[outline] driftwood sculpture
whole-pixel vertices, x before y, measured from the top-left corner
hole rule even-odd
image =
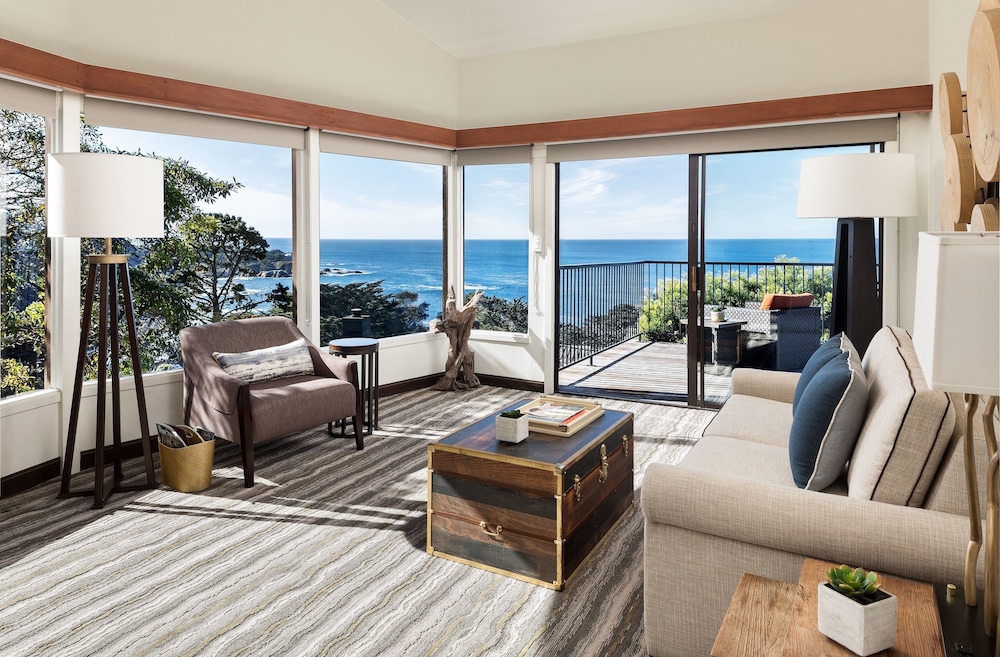
[[[443,312],[441,321],[436,324],[435,331],[446,333],[450,343],[444,376],[432,387],[436,390],[462,390],[479,386],[479,380],[475,373],[474,354],[468,343],[477,310],[476,306],[483,293],[478,290],[467,303],[459,307],[453,286],[451,286]]]

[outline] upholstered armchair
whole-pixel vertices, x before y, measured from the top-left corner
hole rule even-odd
[[[254,446],[258,444],[324,424],[332,436],[334,422],[351,417],[357,450],[363,449],[363,436],[360,425],[361,411],[357,362],[324,353],[308,342],[292,321],[282,317],[263,317],[228,321],[185,328],[181,331],[180,340],[184,372],[184,423],[209,428],[220,438],[241,445],[245,486],[254,486]]]

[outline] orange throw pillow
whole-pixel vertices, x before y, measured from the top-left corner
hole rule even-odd
[[[813,293],[791,294],[769,294],[765,295],[760,307],[761,310],[774,310],[798,308],[808,307],[814,299]]]

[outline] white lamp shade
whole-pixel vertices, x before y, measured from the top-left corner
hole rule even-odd
[[[805,218],[852,218],[897,217],[914,216],[918,214],[915,165],[915,157],[911,154],[867,153],[854,153],[804,159],[801,163],[797,211],[797,216]]]
[[[48,235],[54,237],[137,238],[164,236],[163,194],[163,165],[161,160],[150,157],[103,153],[60,153],[48,155],[47,210]]]
[[[1000,395],[1000,266],[1000,232],[980,233],[923,233],[919,234],[913,343],[927,383],[932,389],[951,392],[990,395]]]

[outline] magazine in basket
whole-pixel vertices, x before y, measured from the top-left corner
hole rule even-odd
[[[522,406],[518,409],[529,417],[529,430],[537,432],[561,435],[570,435],[582,428],[604,413],[604,409],[597,403],[581,400],[549,396],[543,396]]]

